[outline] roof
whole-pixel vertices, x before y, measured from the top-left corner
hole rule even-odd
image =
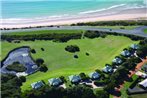
[[[147,77],[146,79],[139,83],[139,85],[141,85],[146,88],[147,88]]]
[[[125,56],[129,56],[130,54],[131,53],[127,50],[125,50],[121,52],[121,55]]]
[[[112,67],[107,65],[108,66],[104,67],[103,71],[107,73],[112,72],[113,71]]]
[[[134,49],[138,49],[140,47],[136,44],[132,44],[130,47]]]
[[[93,72],[89,74],[89,77],[93,79],[98,79],[100,76],[100,74],[96,72]]]
[[[37,89],[43,86],[45,84],[41,81],[37,81],[39,82],[35,82],[31,84],[31,86],[33,89]]]
[[[120,58],[116,57],[115,60],[114,58],[112,62],[119,64],[123,62],[122,61]]]
[[[63,81],[59,78],[52,78],[47,81],[51,84],[49,85],[57,86]]]
[[[69,75],[69,80],[72,82],[79,82],[81,80],[80,76],[76,75],[71,75],[70,77]]]

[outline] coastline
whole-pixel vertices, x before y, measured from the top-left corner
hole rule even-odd
[[[134,9],[130,9],[124,10],[116,13],[106,14],[109,12],[105,12],[105,14],[103,15],[98,14],[100,13],[92,13],[80,15],[75,17],[72,17],[68,16],[70,17],[57,18],[53,17],[52,19],[45,19],[41,20],[43,19],[38,20],[34,19],[33,21],[21,20],[22,19],[15,21],[16,20],[11,21],[7,20],[8,21],[2,21],[4,20],[1,21],[0,28],[14,28],[31,27],[41,26],[58,25],[69,25],[74,23],[85,22],[90,22],[101,21],[105,21],[122,20],[147,20],[147,9],[145,8],[136,8]]]

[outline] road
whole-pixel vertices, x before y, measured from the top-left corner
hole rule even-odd
[[[135,35],[143,37],[147,37],[147,33],[146,35],[143,31],[145,29],[147,29],[147,26],[141,26],[136,28],[132,30],[120,29],[111,29],[111,30],[108,28],[101,28],[89,26],[61,26],[59,27],[48,27],[36,28],[22,29],[8,30],[3,30],[0,32],[5,33],[20,32],[26,31],[30,31],[45,30],[86,30],[99,31],[114,32],[118,33],[127,34]]]

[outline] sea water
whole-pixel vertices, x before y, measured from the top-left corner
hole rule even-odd
[[[106,11],[112,9],[119,9],[119,11],[122,10],[127,9],[142,8],[147,7],[146,2],[147,0],[1,0],[1,18],[4,19],[26,19],[31,18],[29,19],[36,18],[47,18],[58,17],[73,16],[73,15],[75,16],[87,14],[98,13],[104,11]]]

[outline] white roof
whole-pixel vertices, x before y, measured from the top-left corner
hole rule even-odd
[[[144,86],[142,87],[147,87],[147,79],[143,80],[143,81],[138,84]]]

